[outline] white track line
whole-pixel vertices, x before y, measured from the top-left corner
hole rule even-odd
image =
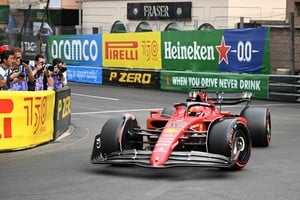
[[[76,93],[71,93],[71,97],[73,95],[83,97],[93,98],[100,99],[108,100],[115,101],[119,101],[119,99],[106,97],[96,96],[91,95],[87,95]]]
[[[97,114],[115,113],[119,113],[134,112],[141,112],[146,111],[155,110],[155,108],[153,109],[139,109],[123,110],[110,110],[102,111],[88,112],[72,113],[71,112],[72,117],[74,115],[82,115]],[[157,110],[161,110],[159,107]]]

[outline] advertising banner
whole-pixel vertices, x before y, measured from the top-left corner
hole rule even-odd
[[[269,46],[270,38],[268,28],[250,28],[248,29],[216,30],[188,31],[170,31],[162,32],[161,40],[162,52],[162,65],[164,70],[189,70],[201,72],[224,72],[243,73],[270,74],[270,50]]]
[[[104,34],[102,46],[103,46],[103,67],[116,67],[131,68],[154,69],[161,69],[161,51],[160,46],[161,42],[160,37],[160,32],[148,32],[146,33],[132,33]]]
[[[47,55],[47,37],[42,36],[40,37],[32,35],[27,34],[23,34],[21,37],[21,48],[23,52],[23,59],[27,59],[34,60],[35,56],[38,54]]]
[[[102,67],[98,67],[80,66],[75,66],[67,65],[67,80],[70,81],[86,83],[102,84]]]
[[[48,53],[49,57],[48,60],[50,61],[55,58],[62,58],[66,64],[73,65],[99,66],[98,67],[102,66],[102,35],[98,34],[92,34],[90,35],[64,35],[50,36],[48,40]]]
[[[212,92],[251,92],[255,98],[267,99],[269,91],[269,82],[268,75],[260,75],[228,73],[210,73],[173,71],[167,71],[163,70],[161,73],[160,83],[162,91],[163,90],[177,91],[188,92],[193,87],[197,87],[201,86],[208,87],[207,91]]]
[[[55,135],[54,138],[56,139],[58,137],[67,130],[71,122],[71,91],[69,87],[67,86],[63,87],[63,88],[56,90],[55,97],[54,117],[54,131]]]
[[[53,139],[53,131],[54,101],[55,91],[47,91],[31,92],[9,91],[1,92],[0,101],[0,150],[9,150],[26,148],[50,141]]]
[[[160,82],[159,77],[160,79],[160,73],[159,71],[149,70],[131,70],[125,69],[107,68],[103,68],[103,84],[107,85],[120,86],[131,87],[149,89],[159,89],[160,87]]]

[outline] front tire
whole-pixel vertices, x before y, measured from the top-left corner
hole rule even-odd
[[[143,146],[143,137],[137,133],[138,124],[136,119],[133,115],[127,114],[123,117],[112,118],[106,121],[102,128],[100,134],[96,135],[92,156],[92,161],[95,157],[104,159],[112,152],[127,150],[130,149],[135,149],[140,150]]]
[[[249,132],[245,125],[241,122],[234,119],[226,119],[224,120],[215,122],[210,129],[208,135],[208,152],[222,155],[227,157],[231,159],[233,163],[232,164],[231,169],[240,169],[244,168],[247,164],[250,158],[251,154],[251,140]]]

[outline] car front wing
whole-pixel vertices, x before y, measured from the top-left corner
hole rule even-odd
[[[196,151],[173,151],[169,157],[168,161],[164,163],[164,165],[155,168],[181,167],[210,167],[225,168],[229,168],[234,165],[234,161],[231,159],[222,155],[204,152]],[[136,165],[142,167],[154,168],[150,163],[150,158],[153,151],[147,150],[137,150],[133,149],[131,150],[126,150],[122,151],[114,152],[110,154],[105,157],[100,156],[91,158],[91,163],[96,164],[113,164]]]

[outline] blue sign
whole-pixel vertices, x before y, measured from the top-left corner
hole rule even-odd
[[[219,71],[224,72],[249,73],[268,73],[269,66],[266,66],[269,61],[269,48],[265,45],[270,43],[266,42],[269,39],[268,34],[268,28],[257,28],[255,29],[251,28],[248,29],[240,29],[224,30],[224,34],[222,40],[221,45],[217,47],[221,55],[219,63]]]
[[[77,65],[84,66],[82,65],[91,66],[98,66],[98,67],[102,66],[102,35],[98,34],[93,34],[89,35],[66,35],[50,36],[48,40],[48,48],[49,60],[56,58],[61,58],[69,65]]]
[[[70,81],[86,83],[101,84],[102,84],[102,67],[96,67],[78,66],[72,66],[68,65],[67,68],[67,80]]]

